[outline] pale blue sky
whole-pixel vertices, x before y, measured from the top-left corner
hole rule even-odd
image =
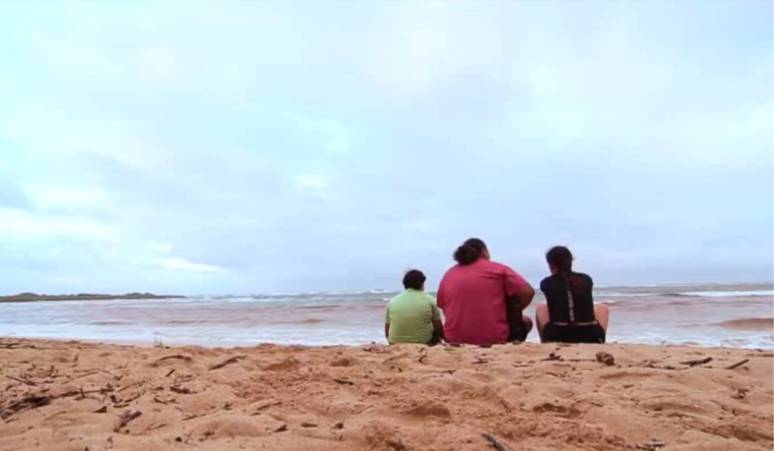
[[[578,269],[591,273],[598,285],[709,282],[771,281],[773,268],[774,20],[771,1],[697,2],[312,2],[0,2],[0,289],[1,293],[146,290],[189,293],[396,289],[405,268],[424,268],[434,287],[460,241],[474,235],[487,241],[495,258],[516,268],[536,284],[544,274],[543,252],[553,244],[568,244],[576,253]]]

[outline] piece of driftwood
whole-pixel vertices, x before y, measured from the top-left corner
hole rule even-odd
[[[85,397],[86,394],[99,393],[106,393],[114,390],[109,386],[98,389],[88,390],[78,389],[54,395],[34,394],[28,394],[23,398],[4,407],[0,407],[0,418],[5,419],[21,411],[48,405],[55,399],[76,396]]]
[[[170,355],[162,357],[158,359],[152,363],[152,366],[156,366],[160,364],[162,362],[168,360],[177,359],[190,362],[191,360],[192,362],[192,357],[186,355],[178,354],[173,354],[175,355]]]
[[[486,433],[481,433],[482,437],[487,440],[494,449],[498,451],[508,451],[509,449],[503,444],[496,439],[493,435]]]
[[[705,364],[710,362],[714,359],[711,357],[706,357],[706,358],[681,362],[679,363],[690,366],[695,366]]]
[[[20,347],[21,343],[19,342],[0,342],[0,349],[14,349]]]
[[[0,342],[0,349],[54,349],[56,348],[43,347],[39,347],[34,344],[30,344],[19,342]]]
[[[740,361],[726,367],[724,368],[730,370],[731,370],[739,367],[749,362],[749,359],[744,359]]]
[[[334,381],[340,384],[345,385],[355,385],[355,383],[351,381],[345,379],[335,378]]]
[[[235,356],[213,365],[208,368],[211,370],[216,370],[224,367],[230,364],[235,363],[242,359],[243,359],[247,356],[244,355],[238,355],[240,356]]]
[[[4,408],[0,409],[0,418],[6,419],[18,412],[47,405],[51,403],[51,397],[47,395],[28,395],[21,399],[11,404]]]

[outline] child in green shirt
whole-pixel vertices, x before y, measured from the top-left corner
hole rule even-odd
[[[388,303],[385,314],[385,335],[390,344],[406,343],[437,344],[443,336],[443,326],[440,312],[433,297],[424,291],[425,276],[421,271],[413,269],[407,272],[403,279],[405,291],[394,297]]]

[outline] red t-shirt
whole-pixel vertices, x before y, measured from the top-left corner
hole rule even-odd
[[[470,265],[457,265],[449,269],[443,277],[438,290],[437,304],[443,311],[445,318],[444,332],[446,341],[450,343],[460,343],[480,345],[488,345],[508,342],[509,328],[505,303],[506,297],[513,297],[524,287],[530,285],[527,281],[508,266],[481,258]]]

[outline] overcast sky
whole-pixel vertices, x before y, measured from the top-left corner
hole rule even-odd
[[[515,2],[168,2],[0,2],[0,292],[148,291],[190,293],[235,293],[321,290],[398,289],[403,270],[416,266],[426,271],[434,289],[457,244],[472,235],[486,240],[494,256],[537,283],[546,272],[542,254],[553,244],[568,244],[576,254],[576,269],[590,273],[598,285],[704,282],[771,281],[773,268],[774,21],[771,1]]]

